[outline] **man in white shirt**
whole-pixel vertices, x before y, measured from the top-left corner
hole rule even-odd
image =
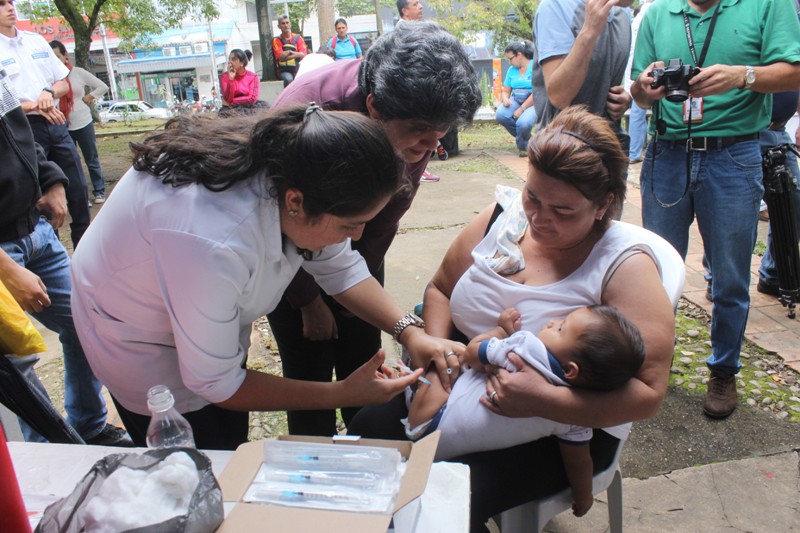
[[[65,79],[70,72],[56,57],[45,40],[38,34],[17,29],[14,0],[0,0],[0,67],[6,71],[9,81],[16,91],[32,128],[36,142],[42,146],[49,160],[58,164],[69,180],[66,193],[69,213],[71,217],[71,238],[73,246],[77,246],[90,221],[87,186],[76,148],[70,136],[64,115],[57,107],[58,99],[67,94],[69,87]]]

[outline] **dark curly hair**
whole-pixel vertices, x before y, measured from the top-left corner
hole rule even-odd
[[[476,73],[462,45],[442,27],[432,22],[400,21],[392,32],[384,34],[367,51],[359,70],[359,88],[364,97],[372,94],[374,106],[383,120],[404,119],[422,119],[437,129],[445,129],[464,123],[469,123],[480,105],[481,97]]]

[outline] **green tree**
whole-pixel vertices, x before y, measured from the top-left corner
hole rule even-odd
[[[19,1],[19,6],[34,19],[38,21],[52,17],[61,17],[73,30],[75,38],[75,62],[78,66],[87,67],[92,34],[103,24],[130,46],[146,43],[147,35],[157,34],[167,29],[179,26],[184,19],[189,18],[197,20],[212,20],[219,15],[213,0],[52,0],[52,3],[32,0]]]
[[[540,0],[480,0],[463,4],[455,4],[450,0],[429,0],[425,5],[438,13],[437,21],[463,42],[469,42],[478,31],[488,31],[494,34],[494,40],[498,47],[504,48],[505,44],[512,41],[524,39],[531,40],[534,15]]]

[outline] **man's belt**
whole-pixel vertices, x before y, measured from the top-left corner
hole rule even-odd
[[[788,120],[785,120],[781,121],[774,121],[769,124],[768,128],[769,130],[778,131],[782,131],[787,123],[788,123]]]
[[[680,147],[685,147],[687,151],[698,151],[721,150],[729,147],[735,144],[746,141],[755,140],[759,138],[758,133],[745,135],[720,137],[694,137],[686,139],[671,140],[665,141],[671,148]]]

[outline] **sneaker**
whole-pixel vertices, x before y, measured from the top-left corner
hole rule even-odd
[[[420,183],[431,183],[440,181],[440,177],[432,174],[426,170],[423,173],[420,180]]]
[[[438,158],[438,159],[443,161],[448,159],[449,155],[447,151],[441,143],[437,146],[436,150]]]
[[[88,208],[91,208],[93,205],[91,200],[90,200],[86,203],[88,203]]]
[[[758,219],[761,221],[769,222],[770,218],[769,215],[769,211],[766,209],[759,211]]]
[[[101,204],[105,202],[105,196],[103,193],[99,193],[94,195],[94,203],[97,204]]]
[[[735,376],[719,372],[712,371],[711,376],[708,382],[706,395],[703,404],[703,413],[710,418],[717,419],[722,419],[728,417],[735,410],[737,402],[737,397]]]
[[[526,150],[521,150],[518,152],[518,156],[521,158],[524,158],[528,156],[528,154]]]
[[[763,294],[780,297],[780,290],[778,285],[769,283],[759,279],[757,286],[757,291]]]
[[[106,424],[99,434],[91,438],[84,439],[86,443],[91,445],[125,447],[134,447],[134,444],[127,432],[123,429],[110,424]]]

